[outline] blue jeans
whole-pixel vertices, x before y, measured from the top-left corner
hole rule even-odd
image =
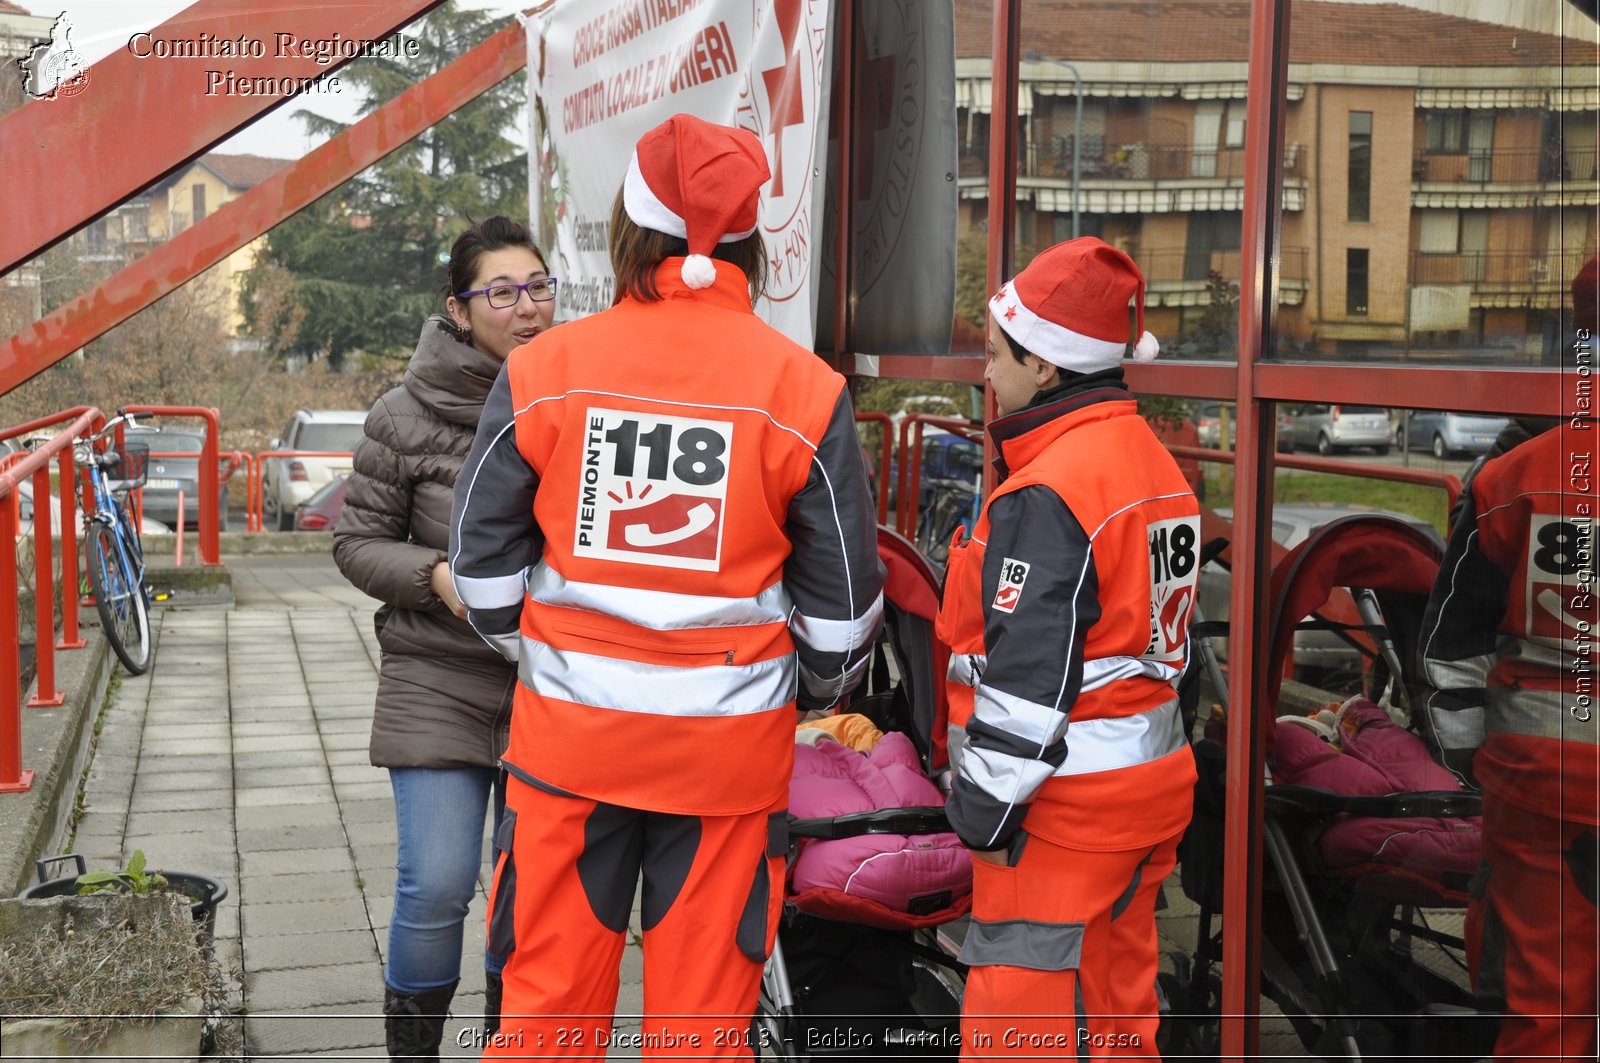
[[[464,922],[483,862],[485,808],[491,808],[496,829],[504,808],[504,789],[496,785],[496,768],[427,769],[423,768],[392,768],[390,774],[396,809],[398,840],[396,894],[390,926],[385,980],[391,990],[414,994],[456,982],[460,975]],[[485,970],[498,974],[506,961],[485,950]]]

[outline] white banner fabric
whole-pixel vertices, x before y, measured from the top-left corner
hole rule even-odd
[[[767,297],[756,307],[761,316],[799,344],[813,349],[818,244],[821,232],[823,182],[819,180],[827,136],[830,0],[614,0],[606,4],[567,0],[526,18],[530,95],[530,217],[553,274],[561,279],[557,321],[572,320],[611,306],[615,285],[608,252],[611,211],[638,137],[680,111],[754,132],[764,145],[773,177],[763,190],[760,228],[768,256]]]

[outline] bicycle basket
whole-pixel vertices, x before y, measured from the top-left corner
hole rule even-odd
[[[115,465],[108,469],[108,489],[115,491],[133,490],[146,484],[148,460],[150,449],[148,444],[127,439],[118,454],[118,460]]]

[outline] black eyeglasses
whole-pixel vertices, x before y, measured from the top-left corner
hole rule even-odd
[[[482,289],[455,293],[458,299],[466,299],[480,295],[485,296],[489,305],[495,308],[509,308],[516,304],[522,292],[526,291],[533,302],[551,301],[555,298],[559,282],[557,277],[543,277],[521,284],[498,284]]]

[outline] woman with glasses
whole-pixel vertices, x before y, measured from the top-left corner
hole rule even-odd
[[[385,1040],[392,1059],[437,1058],[444,1019],[460,977],[463,925],[484,858],[482,842],[486,808],[492,807],[497,825],[505,799],[495,760],[505,746],[516,669],[469,627],[446,560],[453,487],[491,389],[509,353],[551,325],[557,284],[526,227],[497,215],[470,227],[456,240],[449,261],[444,314],[428,317],[401,385],[379,398],[366,421],[334,542],[335,561],[352,584],[384,603],[374,617],[382,661],[369,754],[373,764],[390,770],[398,830],[397,876],[385,971]],[[498,1023],[502,959],[486,951],[486,1028]]]

